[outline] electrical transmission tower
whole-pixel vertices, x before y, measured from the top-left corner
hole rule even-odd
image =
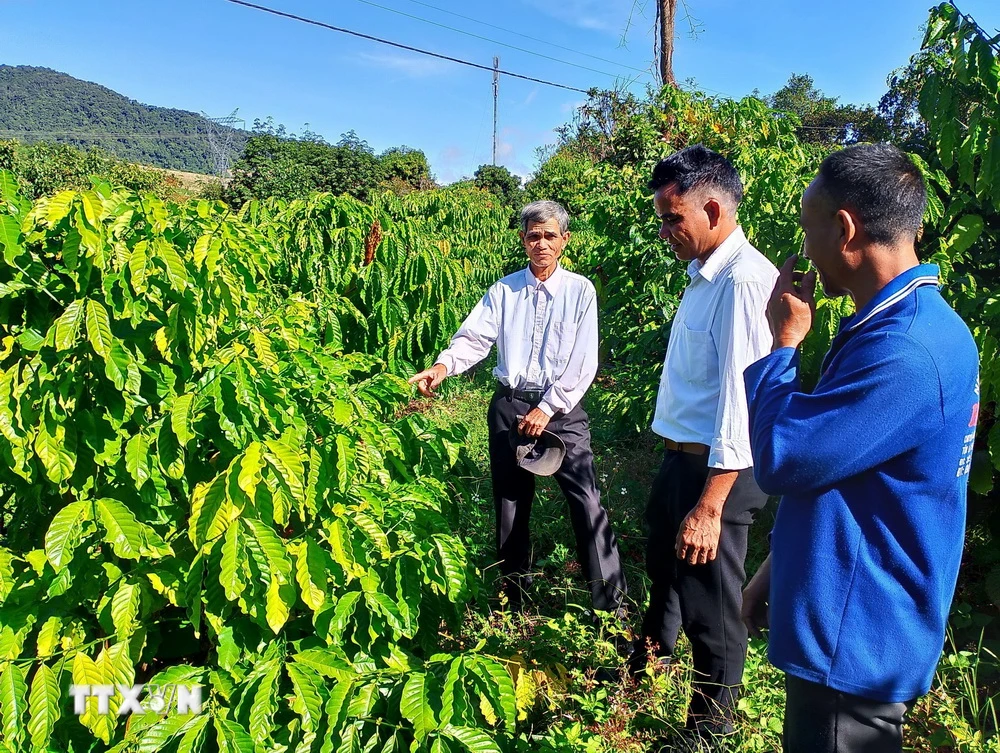
[[[245,120],[237,117],[238,107],[228,116],[214,118],[202,113],[208,124],[207,129],[207,139],[212,163],[213,173],[222,180],[229,177],[229,172],[234,156],[234,139],[237,129],[245,130]]]

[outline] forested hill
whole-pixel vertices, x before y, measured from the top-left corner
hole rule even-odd
[[[193,112],[145,105],[97,84],[80,80],[66,74],[42,67],[0,65],[0,139],[13,138],[26,142],[53,141],[84,147],[99,146],[126,160],[172,169],[196,172],[210,172],[212,164],[208,139],[209,120]],[[233,136],[238,153],[249,134],[238,130]]]

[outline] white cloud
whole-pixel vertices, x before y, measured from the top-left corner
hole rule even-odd
[[[629,18],[633,11],[634,0],[567,0],[554,4],[547,0],[528,0],[529,4],[546,14],[569,24],[585,29],[620,36],[625,29]],[[638,7],[632,19],[633,23],[640,19]]]
[[[444,74],[451,65],[447,62],[413,54],[399,53],[361,53],[358,57],[374,66],[396,71],[413,78],[424,78]]]

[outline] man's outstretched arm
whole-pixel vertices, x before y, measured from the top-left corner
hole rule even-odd
[[[416,374],[407,381],[411,384],[416,384],[419,392],[425,396],[431,397],[435,395],[434,390],[449,376],[464,372],[486,357],[498,337],[501,314],[501,303],[498,291],[493,285],[474,308],[453,337],[448,348],[439,355],[432,367]]]

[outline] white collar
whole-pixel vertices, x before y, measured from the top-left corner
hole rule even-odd
[[[697,259],[691,261],[687,269],[688,274],[692,279],[699,273],[705,280],[711,283],[727,263],[734,257],[736,253],[747,241],[746,237],[741,227],[737,226],[726,238],[710,255],[704,263]]]
[[[530,265],[525,269],[525,278],[527,286],[531,288],[541,288],[547,291],[551,295],[555,295],[563,277],[563,271],[561,265],[557,262],[556,268],[550,276],[544,281],[539,281],[532,272]]]

